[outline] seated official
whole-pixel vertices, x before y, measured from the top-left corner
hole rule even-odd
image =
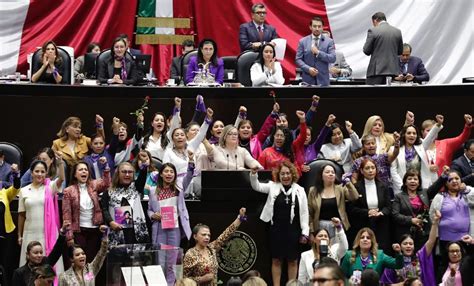
[[[196,75],[199,70],[209,73],[214,76],[216,83],[222,84],[224,79],[224,67],[223,60],[217,57],[218,50],[217,45],[212,39],[204,39],[199,43],[198,52],[197,56],[191,57],[188,66],[185,81],[185,85],[193,81]]]
[[[182,55],[177,57],[172,58],[172,62],[170,70],[170,79],[175,79],[176,84],[180,84],[182,71],[181,68],[182,63],[184,55],[189,52],[194,50],[194,41],[188,39],[183,41],[182,46]]]
[[[283,77],[282,68],[280,63],[276,61],[275,56],[275,49],[273,45],[269,43],[265,43],[259,51],[259,55],[255,63],[251,66],[250,73],[252,82],[252,86],[262,86],[270,84],[270,83],[282,85],[285,81]]]
[[[85,78],[84,72],[85,56],[83,55],[75,59],[74,68],[74,77],[77,78]],[[95,42],[91,42],[88,46],[86,50],[86,53],[90,53],[99,54],[101,51],[99,44]]]
[[[335,51],[336,55],[336,60],[335,62],[330,64],[329,66],[330,78],[346,77],[350,77],[352,74],[352,70],[349,64],[346,62],[345,57],[342,51],[338,50]],[[322,34],[327,37],[331,39],[331,34],[328,30],[323,30]]]
[[[62,57],[58,54],[57,45],[52,41],[48,41],[44,43],[41,49],[41,58],[42,64],[38,70],[33,73],[31,80],[34,83],[51,83],[55,84],[62,83],[66,83],[63,80],[63,76],[65,72]]]
[[[393,79],[399,81],[413,82],[420,83],[429,81],[430,77],[422,61],[419,57],[411,56],[412,49],[410,45],[404,42],[403,47],[403,51],[400,57],[400,72],[398,76]]]
[[[137,74],[136,65],[134,61],[130,55],[126,53],[126,49],[127,45],[125,40],[119,37],[114,40],[112,47],[110,51],[110,57],[98,61],[98,79],[100,83],[119,84],[124,84],[131,85],[136,83],[137,79]]]
[[[336,62],[332,64],[330,64],[329,73],[330,71],[330,78],[346,77],[350,77],[352,74],[352,70],[350,66],[346,61],[344,55],[341,51],[335,51],[336,55]]]

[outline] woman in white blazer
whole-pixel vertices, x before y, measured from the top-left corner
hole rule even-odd
[[[341,222],[338,218],[333,218],[332,222],[336,230],[336,234],[332,244],[330,239],[328,230],[322,228],[315,231],[311,249],[302,253],[301,256],[298,273],[298,280],[307,285],[313,277],[314,269],[319,263],[322,257],[326,256],[332,258],[338,262],[340,262],[340,260],[348,249],[348,243],[344,228]],[[320,248],[323,244],[327,245],[327,251],[325,254],[324,247]]]
[[[434,181],[433,175],[430,169],[430,163],[428,160],[426,151],[432,143],[433,143],[442,127],[442,120],[440,120],[430,131],[425,140],[421,141],[420,133],[416,127],[413,124],[405,125],[401,132],[401,145],[399,153],[396,159],[391,164],[391,172],[394,194],[400,193],[403,183],[402,179],[408,169],[413,169],[419,172],[421,176],[423,189],[427,189]]]
[[[283,76],[282,68],[280,63],[276,61],[275,56],[275,49],[272,44],[268,43],[260,47],[259,55],[255,63],[251,67],[250,71],[252,86],[263,86],[271,84],[283,85],[285,80]]]
[[[270,241],[272,261],[272,273],[273,285],[280,286],[281,266],[283,259],[287,260],[288,270],[288,280],[296,279],[297,275],[299,252],[299,243],[306,244],[308,240],[309,230],[308,220],[309,216],[307,200],[305,189],[297,184],[298,178],[298,173],[296,167],[288,161],[284,161],[273,172],[273,181],[266,183],[259,183],[256,168],[253,168],[250,176],[250,180],[252,188],[259,192],[268,194],[266,203],[261,214],[260,219],[265,222],[270,222]]]

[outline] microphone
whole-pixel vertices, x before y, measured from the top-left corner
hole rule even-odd
[[[235,169],[237,170],[238,169],[237,162],[237,154],[235,154]]]
[[[229,170],[229,154],[226,154],[227,158],[227,170]]]

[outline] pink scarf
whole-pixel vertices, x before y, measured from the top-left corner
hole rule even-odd
[[[45,187],[45,192],[44,215],[44,230],[45,246],[45,250],[46,256],[50,254],[56,242],[58,234],[59,226],[59,216],[57,196],[55,194],[54,197],[50,185],[50,179],[48,178],[44,181]]]
[[[450,276],[450,272],[451,266],[454,264],[450,263],[449,263],[448,267],[444,275],[443,274],[442,283],[444,285],[451,285],[462,286],[462,281],[461,274],[459,268],[459,264],[458,262],[456,273],[454,279]],[[454,284],[448,283],[448,280],[452,280],[449,282],[454,282]]]

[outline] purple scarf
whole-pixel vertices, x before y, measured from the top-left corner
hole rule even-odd
[[[122,80],[126,80],[127,78],[126,63],[125,56],[121,57],[117,56],[115,56],[115,60],[120,61],[121,63],[121,78]]]
[[[413,147],[410,149],[406,147],[405,148],[405,158],[406,162],[410,162],[415,158],[416,154],[415,148]]]

